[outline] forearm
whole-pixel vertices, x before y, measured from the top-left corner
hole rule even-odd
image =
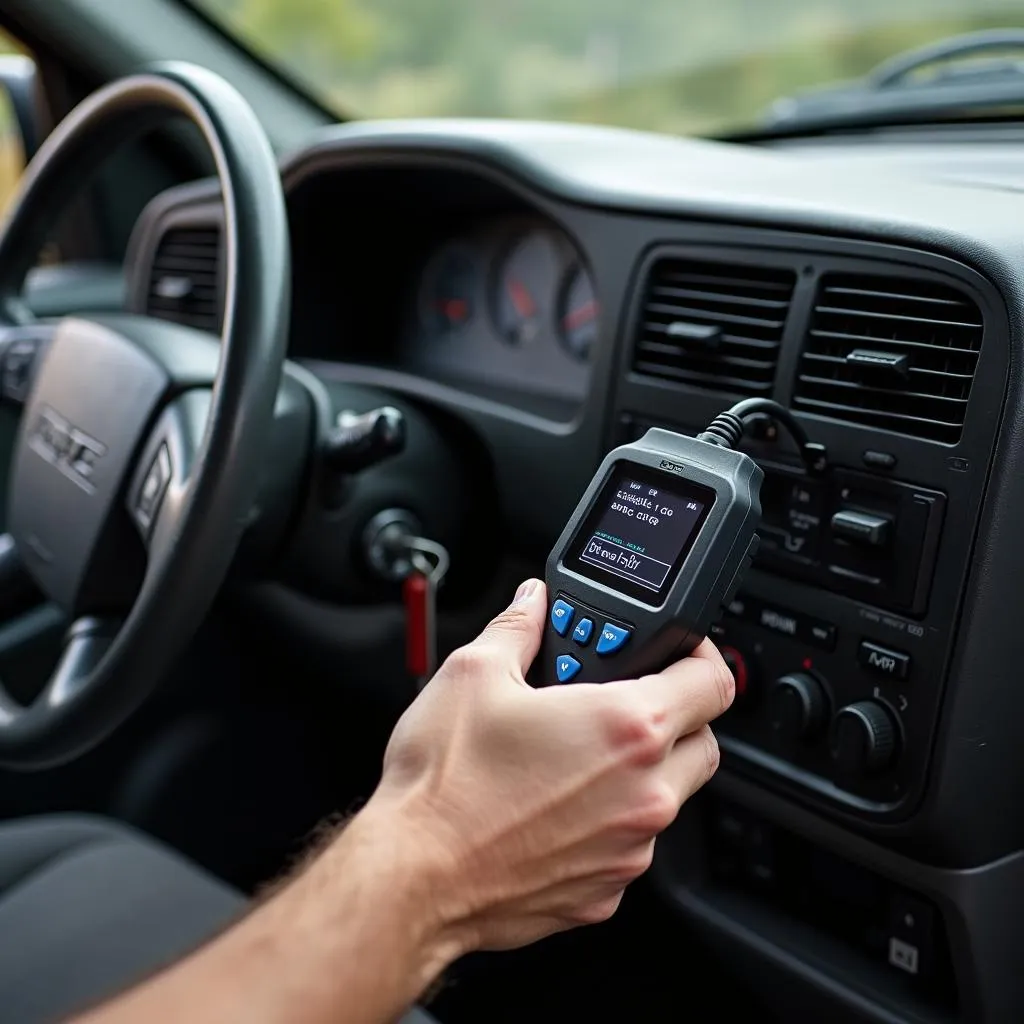
[[[88,1015],[80,1024],[126,1024],[188,1020],[191,1024],[220,1024],[224,1021],[377,1024],[392,1020],[413,1003],[460,951],[435,910],[436,870],[414,843],[403,837],[387,814],[379,814],[371,805],[294,881],[225,934],[177,966]]]

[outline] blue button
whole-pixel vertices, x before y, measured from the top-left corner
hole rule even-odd
[[[576,658],[568,654],[561,654],[556,659],[556,673],[559,683],[565,683],[571,681],[578,673],[581,669],[582,665]]]
[[[575,613],[575,608],[563,600],[559,599],[554,602],[551,611],[550,619],[553,626],[557,633],[561,636],[565,636],[573,618]]]
[[[589,642],[593,629],[593,621],[589,618],[583,618],[576,625],[572,635],[574,640],[581,645],[585,645]]]
[[[606,622],[602,627],[595,650],[599,654],[610,654],[616,652],[624,645],[631,635],[631,630]]]

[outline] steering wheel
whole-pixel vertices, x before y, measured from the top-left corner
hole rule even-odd
[[[0,240],[0,387],[24,404],[10,479],[8,527],[23,563],[41,590],[73,619],[58,666],[32,706],[22,707],[0,688],[0,766],[36,769],[69,760],[105,737],[150,694],[206,614],[230,565],[257,498],[260,461],[270,431],[286,348],[290,279],[288,226],[279,172],[265,133],[244,98],[218,76],[191,65],[171,64],[115,82],[85,100],[50,136],[33,159]],[[61,210],[112,150],[170,117],[183,115],[199,128],[216,162],[225,209],[225,311],[221,338],[145,317],[66,318],[54,324],[32,322],[19,298],[27,273]]]

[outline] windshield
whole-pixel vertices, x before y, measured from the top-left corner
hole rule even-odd
[[[773,99],[861,75],[893,54],[953,35],[986,28],[1024,26],[1024,4],[1019,0],[822,0],[190,0],[246,46],[279,67],[342,117],[466,116],[555,119],[613,124],[673,133],[718,134],[754,127]]]

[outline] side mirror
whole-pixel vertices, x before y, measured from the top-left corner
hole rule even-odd
[[[18,172],[32,159],[44,136],[37,68],[31,57],[19,54],[0,54],[0,90],[6,94],[10,112],[20,140],[22,152],[22,164]],[[8,140],[3,140],[5,144],[9,144]],[[3,134],[11,134],[9,130]]]

